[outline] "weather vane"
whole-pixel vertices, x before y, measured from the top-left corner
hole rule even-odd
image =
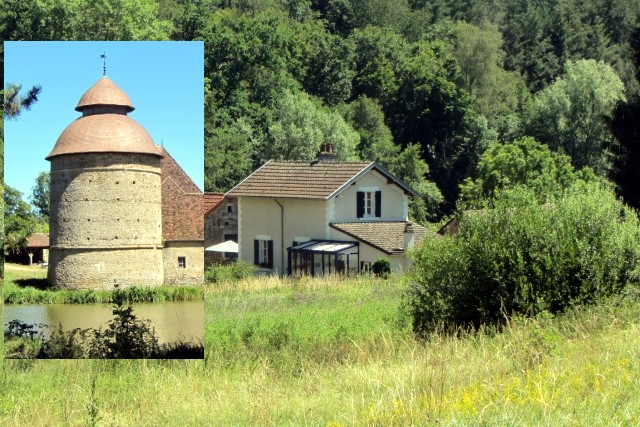
[[[106,52],[103,52],[102,56],[101,54],[101,58],[103,59],[103,76],[106,76],[106,61],[107,55],[106,57]]]

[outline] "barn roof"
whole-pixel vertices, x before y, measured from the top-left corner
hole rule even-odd
[[[159,151],[163,156],[161,162],[162,200],[162,236],[163,240],[180,241],[204,240],[204,228],[203,213],[204,199],[203,194],[197,186],[178,164],[172,156],[168,153],[164,147],[158,147]]]

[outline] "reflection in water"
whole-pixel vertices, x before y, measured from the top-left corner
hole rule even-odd
[[[183,301],[177,302],[143,303],[133,304],[134,309],[133,313],[139,319],[150,319],[160,343],[165,343],[177,341],[194,342],[200,343],[204,342],[204,301]],[[84,304],[49,304],[45,305],[4,305],[4,320],[5,326],[10,320],[17,319],[29,324],[45,324],[57,327],[61,323],[64,330],[106,327],[107,322],[113,318],[112,305]]]

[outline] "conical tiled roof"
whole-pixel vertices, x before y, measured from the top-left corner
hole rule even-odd
[[[107,76],[104,76],[99,80],[89,89],[82,96],[75,109],[78,111],[82,111],[84,107],[95,105],[107,105],[122,106],[126,107],[128,112],[135,110],[127,94],[110,80]]]
[[[126,114],[134,109],[128,95],[105,76],[84,93],[75,109],[83,112],[83,116],[75,120],[62,132],[50,154],[46,157],[47,161],[58,155],[105,152],[117,152],[151,154],[162,157],[161,153],[146,130]]]

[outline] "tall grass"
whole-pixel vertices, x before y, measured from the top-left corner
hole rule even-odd
[[[46,282],[46,270],[35,268],[22,271],[9,268],[5,272],[5,280],[3,290],[4,304],[51,304],[56,303],[89,304],[96,303],[100,304],[113,303],[113,290],[51,290]],[[126,301],[130,303],[174,301],[186,301],[203,300],[204,291],[202,287],[194,286],[163,286],[157,287],[135,286],[123,290]]]
[[[428,342],[415,341],[391,308],[401,304],[395,281],[366,280],[343,282],[335,280],[282,281],[269,279],[206,288],[206,333],[207,361],[5,361],[0,376],[0,425],[84,425],[96,419],[99,425],[140,426],[207,425],[566,425],[638,425],[640,421],[640,375],[640,300],[630,297],[599,306],[573,310],[557,317],[511,320],[500,333],[490,329],[454,337],[435,333]]]

